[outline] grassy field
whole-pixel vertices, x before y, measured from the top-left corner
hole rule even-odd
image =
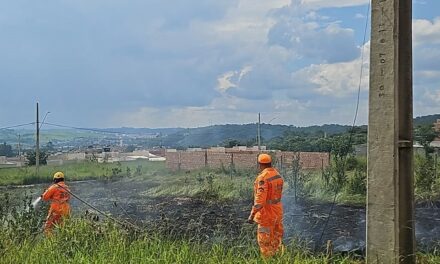
[[[167,196],[180,196],[205,198],[217,200],[251,199],[252,194],[252,188],[255,175],[254,171],[243,171],[231,173],[219,170],[199,170],[192,172],[176,172],[172,173],[168,172],[168,176],[165,176],[160,172],[154,175],[146,176],[146,178],[155,182],[157,186],[150,189],[145,192],[146,195],[154,197]]]
[[[322,203],[323,202],[331,203],[335,197],[335,191],[329,189],[323,180],[321,175],[321,171],[308,171],[302,180],[301,185],[300,195],[304,198],[310,201],[318,202]],[[366,202],[366,193],[353,193],[346,188],[343,188],[337,192],[336,197],[336,202],[339,204],[359,206],[365,206]],[[352,172],[347,172],[347,178],[353,177],[354,173]]]
[[[18,239],[14,237],[8,232],[1,232],[0,263],[7,263],[232,263],[324,263],[326,259],[322,256],[314,256],[306,251],[289,244],[284,254],[276,257],[269,261],[264,261],[260,258],[257,246],[245,239],[238,238],[225,244],[205,243],[199,241],[177,240],[149,232],[141,234],[120,228],[108,223],[99,226],[86,220],[74,219],[65,224],[54,236],[46,239],[41,236]],[[335,257],[334,262],[339,263],[361,263],[363,262],[344,257]]]
[[[313,254],[306,248],[294,243],[287,245],[285,253],[269,260],[264,260],[260,258],[255,239],[255,227],[247,225],[236,237],[220,240],[201,240],[197,238],[177,237],[164,232],[154,226],[146,226],[141,232],[132,230],[106,222],[97,223],[81,218],[72,218],[50,238],[44,238],[40,231],[45,212],[40,212],[10,209],[4,199],[0,199],[0,263],[302,263],[328,263],[329,259],[319,254]],[[54,171],[61,170],[65,171],[69,181],[94,178],[105,179],[116,177],[131,177],[138,181],[150,181],[152,188],[146,189],[144,195],[150,197],[192,197],[198,199],[205,199],[217,203],[250,199],[252,195],[252,183],[255,176],[255,171],[241,171],[203,170],[188,172],[167,172],[164,162],[150,162],[141,161],[115,164],[82,163],[59,167],[45,166],[40,170],[46,177],[36,178],[24,169],[10,169],[0,170],[0,178],[3,184],[22,184],[28,181],[50,181],[50,176]],[[301,194],[313,199],[332,200],[332,193],[326,190],[318,172],[310,172],[301,182]],[[359,264],[365,261],[346,256],[336,256],[332,259],[333,263],[348,263]],[[418,255],[419,263],[440,263],[440,256],[432,255]],[[346,197],[343,191],[338,198],[342,201]],[[118,169],[117,175],[113,176],[112,169]]]
[[[52,178],[53,173],[57,171],[62,171],[65,173],[67,181],[72,181],[96,179],[103,179],[103,180],[120,177],[129,176],[138,176],[157,171],[165,171],[165,162],[135,161],[130,161],[128,162],[107,163],[85,162],[75,163],[58,166],[41,166],[39,172],[39,176],[35,176],[36,172],[35,166],[18,168],[6,168],[0,169],[0,185],[18,185],[50,182]]]
[[[98,179],[106,180],[124,177],[135,177],[142,178],[153,183],[158,186],[148,190],[146,194],[152,196],[163,196],[170,195],[191,197],[201,195],[209,196],[213,198],[226,199],[249,198],[252,194],[252,184],[257,172],[253,170],[236,170],[232,171],[219,169],[213,170],[205,169],[188,172],[168,172],[165,166],[165,162],[131,161],[130,162],[112,163],[81,162],[57,166],[41,166],[39,176],[35,176],[35,167],[7,168],[0,169],[0,185],[18,185],[50,182],[54,172],[59,171],[65,172],[67,181],[72,181]],[[334,191],[329,191],[321,177],[321,170],[305,171],[299,182],[298,192],[300,196],[312,201],[327,202],[332,202],[334,195]],[[346,190],[341,190],[336,197],[339,204],[365,205],[365,194],[353,194]],[[348,178],[353,177],[353,172],[348,172]],[[286,180],[286,187],[290,188],[289,184]]]
[[[51,237],[45,238],[41,235],[18,238],[9,232],[4,230],[0,235],[0,263],[132,263],[248,263],[294,263],[301,264],[324,263],[359,264],[365,261],[358,260],[345,256],[334,256],[331,260],[323,255],[314,255],[300,247],[293,244],[287,245],[285,251],[271,259],[265,260],[260,257],[257,246],[253,243],[246,239],[238,239],[224,243],[204,243],[199,241],[177,240],[165,237],[153,231],[142,233],[138,233],[117,227],[109,223],[102,224],[98,227],[95,223],[80,219],[71,219]],[[418,263],[440,263],[440,257],[432,255],[418,255]]]

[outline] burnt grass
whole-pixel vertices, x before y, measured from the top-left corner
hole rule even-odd
[[[248,199],[225,200],[202,192],[192,196],[171,195],[163,196],[149,195],[148,190],[158,186],[157,182],[140,179],[123,179],[118,181],[99,181],[73,182],[69,183],[71,190],[80,197],[94,206],[118,219],[132,223],[141,228],[142,233],[157,234],[172,240],[183,239],[205,243],[221,243],[239,241],[251,241],[255,244],[255,226],[247,224],[246,220],[252,205],[252,201]],[[331,204],[301,201],[296,202],[287,192],[283,200],[284,214],[285,243],[298,241],[312,249],[322,250],[321,246],[326,244],[327,239],[333,241],[335,252],[363,252],[365,248],[365,207],[347,206],[336,204],[329,217]],[[440,229],[438,222],[440,218],[440,206],[431,203],[416,205],[416,234],[418,245],[418,250],[428,252],[436,251],[439,245]],[[0,192],[9,194],[12,202],[21,201],[20,196],[27,194],[31,197],[37,197],[46,188],[47,184],[31,186],[0,188]],[[72,199],[71,204],[74,217],[82,217],[89,208],[76,199]],[[99,216],[99,221],[103,221],[105,217]],[[47,209],[39,208],[45,214]]]
[[[242,238],[254,233],[254,226],[249,225],[246,221],[252,206],[252,200],[240,199],[236,200],[222,199],[208,191],[202,190],[193,196],[168,195],[164,196],[151,196],[144,192],[159,185],[157,183],[149,181],[124,179],[124,180],[104,183],[99,181],[76,183],[71,183],[71,190],[100,209],[118,218],[134,224],[149,233],[158,233],[171,239],[179,239],[183,238],[191,240],[214,242]],[[78,215],[83,215],[88,208],[75,199],[71,201],[73,211]]]
[[[243,237],[249,229],[250,225],[245,223],[251,207],[251,201],[238,201],[233,203],[229,201],[219,201],[188,197],[158,197],[151,203],[147,205],[145,209],[152,213],[153,217],[144,223],[145,227],[168,237],[175,239],[185,238],[185,239],[201,241],[212,240],[235,239],[238,237]]]

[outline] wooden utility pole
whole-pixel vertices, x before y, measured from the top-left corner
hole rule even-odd
[[[412,61],[412,0],[372,0],[372,12],[370,74],[368,150],[368,184],[367,207],[367,263],[415,263],[414,201],[413,178],[413,150]]]
[[[39,104],[37,101],[36,116],[36,151],[35,155],[36,163],[36,174],[37,178],[39,174],[39,161],[40,157],[39,140],[40,135],[39,117]]]

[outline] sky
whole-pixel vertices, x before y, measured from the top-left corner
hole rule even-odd
[[[53,0],[41,1],[19,0],[10,1],[0,0],[0,127],[32,122],[35,118],[35,103],[39,100],[41,117],[48,111],[47,122],[71,126],[92,127],[196,127],[216,124],[255,123],[260,111],[262,122],[302,126],[337,123],[350,125],[354,116],[361,65],[364,69],[358,124],[367,124],[368,107],[369,27],[365,44],[363,40],[369,0],[118,0]],[[414,116],[440,113],[440,0],[414,0],[413,14],[414,66]]]

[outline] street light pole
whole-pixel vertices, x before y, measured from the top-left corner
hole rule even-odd
[[[18,154],[20,162],[21,162],[22,158],[21,155],[22,157],[21,152],[21,134],[18,134],[18,147],[17,145],[18,149]]]
[[[278,118],[276,117],[273,118],[266,123],[269,124],[276,119]]]
[[[40,134],[39,117],[39,104],[37,101],[36,116],[36,152],[35,156],[36,162],[36,177],[38,177],[39,173],[39,163],[40,153],[39,144],[40,138],[39,140]]]
[[[47,111],[41,123],[40,128],[41,130],[41,128],[44,123],[46,118],[47,118],[48,114],[52,113],[49,111]]]

